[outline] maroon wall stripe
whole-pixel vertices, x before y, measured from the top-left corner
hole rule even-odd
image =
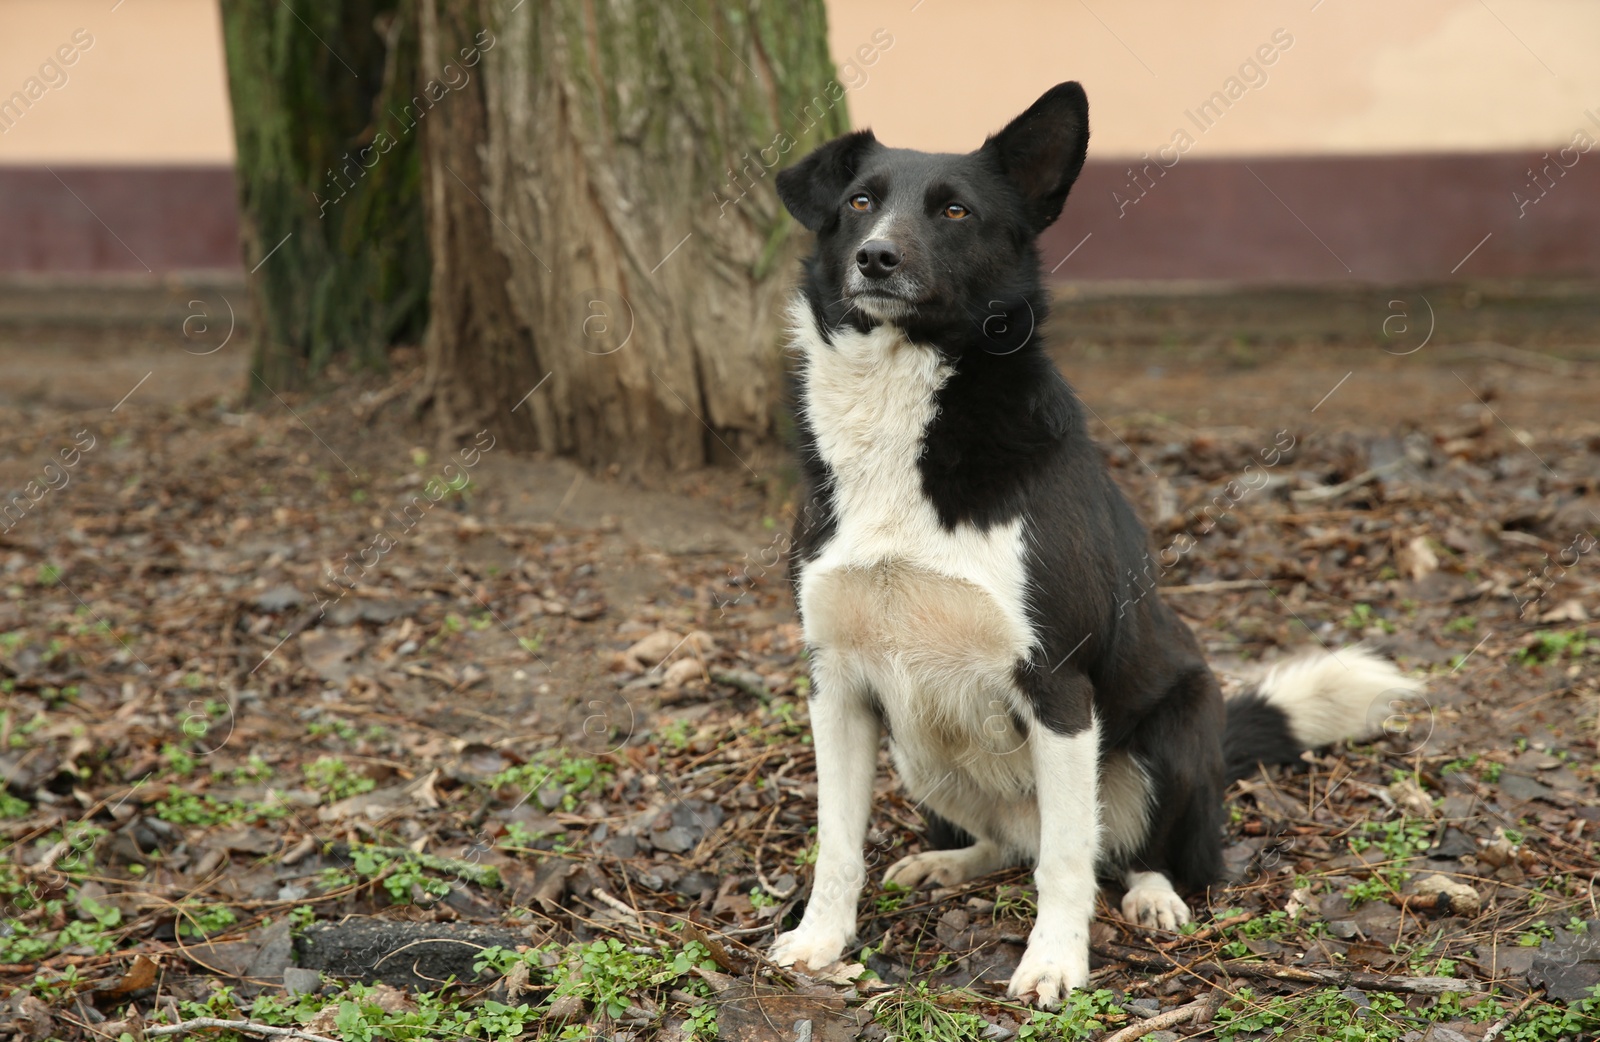
[[[1042,247],[1046,267],[1063,279],[1216,279],[1255,282],[1419,282],[1455,278],[1526,276],[1600,276],[1600,148],[1588,153],[1553,153],[1194,160],[1183,158],[1165,172],[1157,164],[1089,163],[1072,191],[1062,219],[1046,234]]]
[[[1045,236],[1041,253],[1057,279],[1200,279],[1267,283],[1328,281],[1407,282],[1509,276],[1600,276],[1600,151],[1563,153],[1181,160],[1170,168],[1104,161],[1088,163],[1062,218]],[[0,167],[0,272],[162,272],[240,268],[235,187],[231,170],[223,167]]]
[[[0,272],[89,273],[239,269],[241,264],[235,183],[231,167],[79,167],[0,166]]]

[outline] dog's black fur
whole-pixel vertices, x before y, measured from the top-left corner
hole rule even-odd
[[[1087,433],[1083,406],[1046,354],[1039,333],[1049,309],[1035,240],[1060,213],[1085,158],[1088,130],[1086,96],[1076,82],[1057,86],[973,154],[935,155],[883,147],[868,130],[838,138],[779,175],[776,184],[786,207],[816,235],[816,250],[805,263],[801,291],[825,339],[835,329],[867,330],[880,324],[845,287],[860,244],[882,212],[914,212],[913,234],[896,243],[901,257],[878,302],[914,342],[935,347],[955,372],[938,393],[936,418],[926,427],[920,465],[922,488],[946,530],[965,523],[984,529],[1022,517],[1031,549],[1027,606],[1038,637],[1037,653],[1016,665],[1016,682],[1027,693],[1037,723],[1068,735],[1099,721],[1102,750],[1130,750],[1150,774],[1151,812],[1145,843],[1126,868],[1163,872],[1182,888],[1203,888],[1219,876],[1224,785],[1262,760],[1292,760],[1301,750],[1282,711],[1259,697],[1234,701],[1228,710],[1191,630],[1138,579],[1149,566],[1148,536]],[[796,425],[805,499],[795,534],[793,575],[825,545],[835,530],[830,474],[802,409]],[[934,818],[929,839],[961,844],[962,831]],[[967,210],[965,217],[950,217],[952,202]]]

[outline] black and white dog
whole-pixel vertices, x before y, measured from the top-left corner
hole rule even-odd
[[[955,156],[886,148],[867,130],[832,140],[776,178],[782,203],[817,238],[791,318],[799,355],[797,417],[806,496],[791,561],[812,671],[811,717],[818,768],[819,848],[811,894],[798,928],[777,938],[773,959],[817,968],[839,959],[854,937],[880,731],[887,729],[898,774],[936,832],[964,837],[965,847],[912,854],[887,870],[887,882],[951,886],[1014,863],[1036,862],[1037,919],[1009,992],[1051,1007],[1089,978],[1088,932],[1101,873],[1126,885],[1122,914],[1135,923],[1172,930],[1191,916],[1177,889],[1201,890],[1219,876],[1224,785],[1261,763],[1294,760],[1302,750],[1375,731],[1391,701],[1421,690],[1388,663],[1358,648],[1281,665],[1226,705],[1192,633],[1172,610],[1136,583],[1147,558],[1147,536],[1088,435],[1079,401],[1042,349],[1037,330],[1047,311],[1035,238],[1056,220],[1086,157],[1087,97],[1077,82],[1056,86],[975,152]]]

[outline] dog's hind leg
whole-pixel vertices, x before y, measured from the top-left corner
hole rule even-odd
[[[1121,905],[1124,918],[1141,926],[1173,931],[1191,920],[1192,916],[1187,904],[1164,873],[1153,871],[1130,870],[1125,873],[1126,892]]]
[[[1005,867],[1011,862],[1000,846],[992,841],[982,838],[969,847],[954,849],[930,850],[902,858],[889,868],[884,877],[884,883],[910,888],[928,885],[945,887],[954,886]]]
[[[1200,892],[1220,875],[1223,782],[1222,731],[1222,703],[1215,679],[1202,663],[1177,678],[1162,704],[1143,719],[1130,752],[1142,768],[1150,786],[1149,816],[1143,842],[1131,848],[1121,862],[1128,891],[1122,903],[1123,917],[1141,926],[1172,930],[1191,919],[1190,910],[1174,886]]]

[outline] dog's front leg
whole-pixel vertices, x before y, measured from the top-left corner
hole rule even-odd
[[[818,851],[811,893],[799,927],[778,937],[770,955],[780,965],[803,963],[815,969],[836,962],[856,935],[857,905],[866,874],[863,850],[869,815],[879,739],[879,722],[869,706],[865,687],[831,680],[822,655],[813,661],[813,690],[810,711],[818,778]]]
[[[1030,736],[1041,830],[1037,871],[1037,917],[1024,955],[1011,980],[1008,993],[1019,999],[1032,994],[1039,1005],[1054,1009],[1071,989],[1085,987],[1089,974],[1089,930],[1098,889],[1095,869],[1099,849],[1098,790],[1098,734],[1088,710],[1089,693],[1074,690],[1069,697],[1082,698],[1081,715],[1086,724],[1073,731],[1059,722],[1058,711],[1045,714],[1046,720],[1036,718]]]

